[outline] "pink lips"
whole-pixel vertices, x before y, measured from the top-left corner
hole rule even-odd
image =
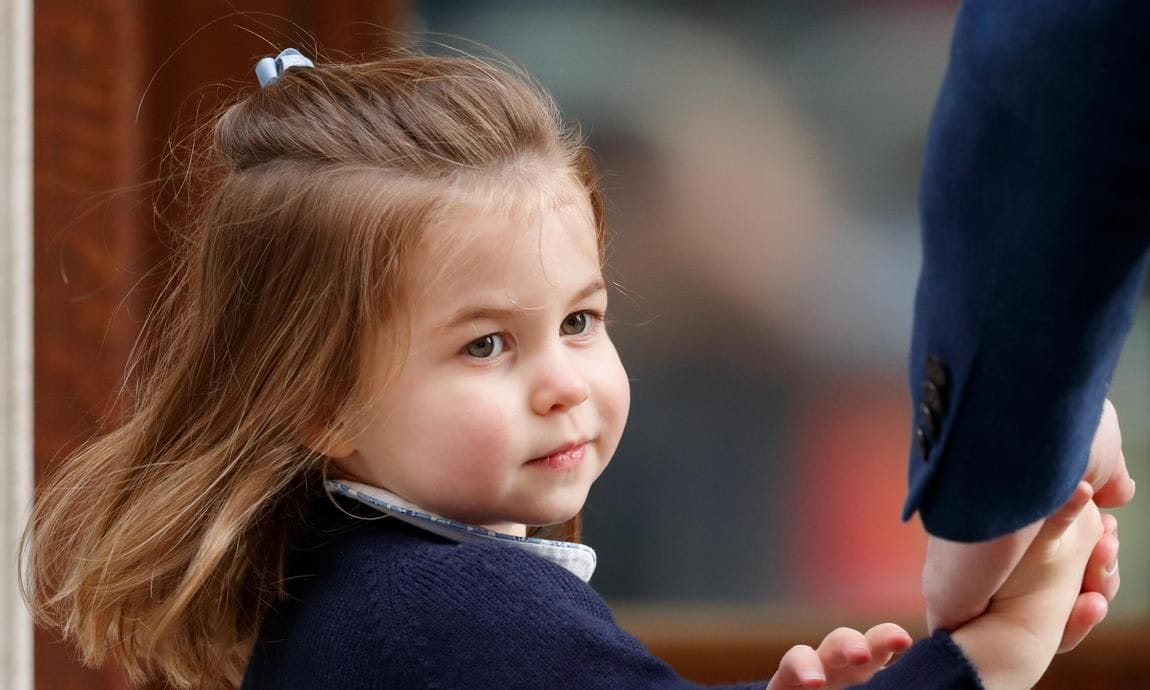
[[[568,445],[546,456],[536,458],[528,462],[527,465],[553,470],[564,470],[576,468],[581,462],[584,456],[586,441],[581,443]]]

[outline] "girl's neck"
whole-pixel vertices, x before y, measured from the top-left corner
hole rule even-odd
[[[344,480],[372,486],[397,496],[407,502],[417,505],[398,493],[365,479],[350,471],[339,462],[335,462],[330,465],[328,470],[325,474],[325,479]],[[523,538],[527,536],[527,526],[519,523],[495,523],[489,524],[475,525],[491,531]],[[442,517],[455,520],[454,516],[444,515]],[[424,506],[419,507],[427,510]]]

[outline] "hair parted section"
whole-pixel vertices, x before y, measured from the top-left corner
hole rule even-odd
[[[134,681],[161,678],[179,688],[237,687],[261,621],[283,592],[283,566],[288,536],[299,523],[305,496],[318,490],[325,449],[354,435],[373,390],[360,374],[375,343],[402,352],[409,258],[444,226],[434,221],[450,207],[471,203],[512,207],[566,179],[589,197],[602,253],[604,241],[603,207],[591,157],[576,131],[566,128],[552,100],[523,73],[475,58],[400,53],[362,64],[336,64],[288,70],[274,84],[244,95],[215,115],[184,178],[192,187],[177,243],[173,273],[143,328],[124,422],[67,457],[39,490],[22,549],[22,589],[40,623],[59,628],[93,666],[114,655]],[[548,530],[555,537],[577,538],[577,520]]]

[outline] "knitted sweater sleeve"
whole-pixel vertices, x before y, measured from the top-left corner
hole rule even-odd
[[[403,687],[457,688],[550,688],[675,690],[701,687],[681,678],[639,642],[616,625],[604,602],[591,588],[560,567],[523,551],[499,545],[473,544],[437,552],[434,559],[405,558],[387,596],[400,609],[389,624],[399,626],[392,639],[404,646],[403,678],[395,680]],[[910,688],[961,690],[982,688],[972,666],[944,633],[918,643],[896,664],[859,688]],[[729,688],[763,690],[769,680],[765,679]]]

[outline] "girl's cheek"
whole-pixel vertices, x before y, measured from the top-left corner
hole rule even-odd
[[[604,369],[609,372],[608,380],[604,384],[608,393],[604,402],[603,417],[613,428],[617,440],[621,435],[629,413],[630,399],[630,391],[629,380],[622,364],[616,354],[613,365]]]
[[[441,433],[450,433],[455,437],[453,445],[458,457],[474,467],[478,471],[489,464],[498,462],[514,452],[516,444],[511,431],[513,426],[509,412],[495,401],[489,398],[482,404],[462,408],[456,417],[453,431],[441,430]]]
[[[624,370],[620,366],[620,371],[619,416],[619,420],[620,434],[626,422],[629,415],[630,399],[630,390],[629,381]]]

